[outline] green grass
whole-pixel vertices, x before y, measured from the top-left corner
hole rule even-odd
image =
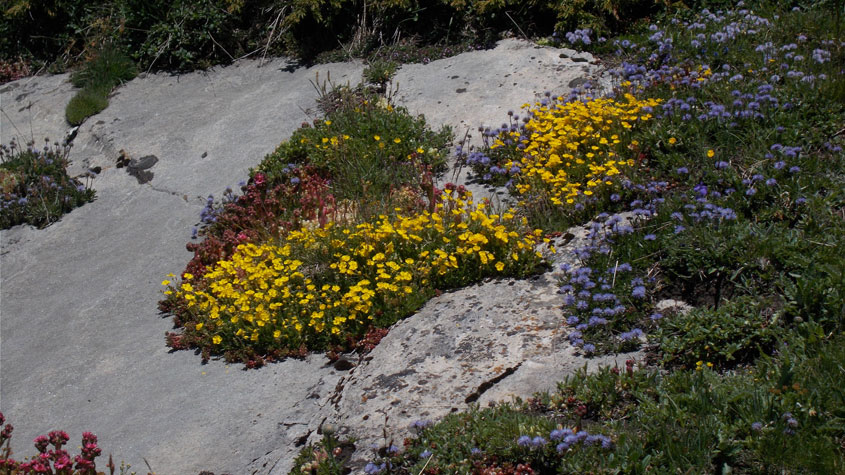
[[[84,88],[79,91],[71,99],[66,107],[65,115],[68,123],[75,126],[80,124],[86,119],[104,110],[108,105],[108,96],[110,89],[99,87],[101,88]]]
[[[134,78],[137,74],[137,69],[135,64],[131,59],[114,46],[103,46],[92,59],[86,62],[80,70],[72,74],[71,79],[72,84],[81,89],[71,99],[66,107],[65,116],[70,125],[79,125],[86,119],[104,110],[108,105],[108,96],[115,87]]]

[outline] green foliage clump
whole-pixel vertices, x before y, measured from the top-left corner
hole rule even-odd
[[[68,123],[75,126],[80,124],[86,119],[104,110],[108,105],[108,95],[110,91],[104,88],[85,88],[77,92],[71,99],[66,107],[65,116]]]
[[[366,82],[375,86],[380,92],[384,93],[388,83],[395,76],[398,64],[392,61],[379,59],[376,59],[369,62],[363,73],[364,78]]]
[[[720,367],[731,366],[752,360],[761,354],[769,353],[782,335],[782,322],[783,316],[777,308],[781,304],[769,305],[748,296],[744,296],[725,303],[717,308],[696,308],[687,313],[679,314],[664,319],[654,337],[659,343],[665,364],[682,365],[691,368],[702,362],[718,363]]]
[[[95,52],[92,58],[86,62],[82,68],[71,75],[71,83],[75,86],[81,88],[97,88],[110,89],[124,82],[130,81],[137,76],[137,68],[135,64],[123,51],[112,45],[105,45]]]
[[[187,70],[202,68],[248,56],[289,54],[305,60],[312,60],[324,52],[341,48],[344,58],[391,55],[388,59],[404,61],[425,61],[460,52],[472,45],[486,45],[500,38],[503,31],[529,37],[586,27],[602,33],[624,30],[634,21],[662,9],[664,3],[653,0],[581,0],[552,2],[537,0],[526,1],[508,0],[231,0],[171,1],[109,0],[102,2],[79,0],[52,0],[45,2],[13,0],[0,13],[0,58],[9,59],[21,56],[56,64],[58,70],[75,63],[82,53],[112,41],[123,46],[144,69]]]
[[[87,118],[96,114],[108,107],[108,96],[114,87],[126,81],[133,79],[138,73],[134,62],[116,47],[108,45],[101,48],[94,57],[85,63],[81,70],[75,72],[71,77],[71,82],[80,89],[75,96],[71,99],[66,107],[66,120],[72,125],[79,125]]]
[[[451,131],[447,126],[436,132],[429,129],[424,118],[411,116],[404,108],[394,108],[386,98],[368,93],[361,89],[353,90],[342,87],[325,96],[322,102],[325,108],[335,109],[327,118],[301,128],[262,161],[255,171],[266,174],[271,181],[280,178],[291,164],[309,164],[332,178],[332,192],[338,200],[347,199],[363,203],[374,198],[380,203],[397,192],[405,185],[419,191],[426,180],[424,169],[437,173],[445,170],[447,147],[451,139]]]
[[[42,228],[60,219],[62,215],[94,199],[95,193],[88,185],[68,176],[67,171],[69,147],[51,146],[47,142],[42,150],[35,149],[31,143],[25,150],[13,142],[9,147],[3,146],[0,150],[0,229],[7,229],[16,225],[25,223]]]

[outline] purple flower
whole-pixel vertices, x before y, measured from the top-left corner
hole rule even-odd
[[[633,288],[632,293],[631,292],[632,297],[639,298],[644,298],[646,295],[646,290],[644,286],[640,285]]]
[[[729,164],[728,162],[724,161],[717,161],[715,164],[715,168],[720,170],[728,168]]]
[[[791,168],[790,166],[789,172],[793,174],[798,173],[801,171],[800,167],[796,166],[792,166]]]
[[[660,313],[655,313],[651,315],[650,318],[652,321],[656,321],[662,319],[663,317],[664,316]]]
[[[644,333],[641,329],[635,328],[628,332],[625,332],[619,335],[619,339],[623,341],[628,341],[637,338],[641,337]]]
[[[543,447],[547,444],[547,440],[544,438],[540,436],[535,436],[531,441],[531,446],[535,448]]]
[[[370,462],[364,467],[364,472],[371,475],[380,473],[385,467],[386,465],[384,464],[378,465],[372,462]]]
[[[656,240],[656,235],[654,234],[646,234],[643,239],[647,241],[652,241]]]
[[[525,435],[521,435],[517,440],[517,445],[524,447],[530,446],[532,441],[530,436]]]
[[[688,174],[689,172],[688,168],[686,167],[681,167],[676,170],[678,174]]]
[[[763,426],[764,425],[760,422],[755,422],[751,424],[751,430],[755,432],[759,432],[762,430]]]
[[[583,347],[584,352],[588,354],[594,353],[596,348],[595,347],[593,344],[588,344],[590,343],[586,344]]]

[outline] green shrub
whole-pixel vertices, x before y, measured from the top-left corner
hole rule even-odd
[[[368,83],[374,85],[380,93],[384,93],[387,87],[387,83],[391,81],[395,74],[398,66],[395,62],[387,60],[376,59],[369,62],[363,73],[364,80]]]
[[[58,220],[65,213],[94,199],[95,193],[88,185],[68,176],[66,169],[68,162],[69,147],[51,146],[47,142],[42,150],[35,149],[31,143],[25,150],[13,142],[10,146],[0,148],[0,229],[6,229],[18,224],[27,223],[37,227],[44,227]]]
[[[412,117],[404,108],[395,108],[384,98],[361,91],[349,91],[342,87],[340,92],[335,92],[336,98],[324,101],[327,107],[338,107],[326,120],[315,121],[314,125],[301,128],[262,161],[256,171],[266,173],[271,182],[283,176],[290,164],[306,164],[314,166],[332,178],[332,193],[339,200],[352,200],[364,206],[359,210],[365,214],[368,200],[376,207],[373,213],[379,214],[387,203],[383,201],[406,185],[419,190],[425,180],[425,169],[435,173],[442,171],[446,163],[446,149],[451,138],[451,131],[446,127],[437,132],[428,129],[424,117]],[[336,106],[331,106],[332,101],[337,101]]]
[[[584,27],[603,33],[625,29],[636,20],[660,10],[665,4],[654,0],[582,0],[549,2],[538,0],[290,0],[228,0],[174,1],[108,0],[104,2],[88,2],[81,0],[52,0],[48,2],[13,0],[0,17],[0,58],[16,58],[21,55],[49,62],[56,61],[60,69],[94,45],[116,42],[124,46],[144,69],[190,70],[228,62],[243,56],[290,54],[306,60],[313,60],[322,52],[342,48],[345,56],[365,57],[389,52],[391,60],[430,60],[465,50],[468,45],[486,45],[500,38],[502,32],[510,31],[521,36],[549,35],[555,28],[561,32]],[[402,39],[413,38],[421,48],[420,53],[408,53]]]
[[[771,352],[776,342],[782,334],[782,321],[781,302],[774,301],[770,303],[751,297],[741,297],[724,303],[718,309],[698,308],[684,314],[677,314],[663,319],[655,337],[659,342],[664,361],[669,364],[686,366],[688,368],[708,363],[716,364],[722,367],[750,361],[763,353]]]
[[[104,45],[94,54],[93,58],[86,62],[81,69],[71,74],[71,83],[75,86],[81,88],[94,88],[111,90],[115,86],[133,79],[137,74],[137,68],[134,62],[118,48],[112,45]]]

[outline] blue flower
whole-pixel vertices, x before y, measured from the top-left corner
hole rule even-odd
[[[632,291],[631,296],[637,298],[644,298],[646,295],[646,290],[644,286],[640,285],[634,287]]]
[[[420,458],[424,458],[423,459],[430,457],[432,454],[432,452],[428,450],[424,450],[421,454],[420,452]]]
[[[384,463],[380,465],[375,464],[375,463],[370,462],[364,467],[364,472],[368,474],[377,474],[381,472],[385,467],[386,466]]]
[[[530,446],[532,441],[530,436],[525,435],[521,435],[517,440],[517,445],[524,447]]]
[[[543,447],[547,444],[547,440],[541,436],[535,436],[531,441],[531,446],[535,448]]]
[[[429,420],[418,420],[411,424],[412,429],[423,429],[429,427],[434,424],[433,423],[433,422]]]

